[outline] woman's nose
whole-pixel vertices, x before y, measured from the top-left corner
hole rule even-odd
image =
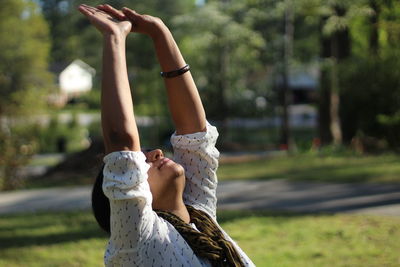
[[[150,151],[147,156],[147,160],[151,162],[159,159],[164,157],[164,155],[161,149],[156,149],[151,151]]]

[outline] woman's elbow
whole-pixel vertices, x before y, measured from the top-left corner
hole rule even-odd
[[[136,150],[140,150],[140,146],[139,139],[136,133],[129,131],[124,130],[124,131],[112,129],[105,133],[104,137],[106,145],[106,147],[109,147],[111,151],[112,150],[116,151],[117,150],[130,150],[134,151]]]

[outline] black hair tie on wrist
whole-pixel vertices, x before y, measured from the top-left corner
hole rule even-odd
[[[171,78],[179,76],[185,73],[190,70],[190,67],[187,63],[185,66],[177,70],[166,72],[162,72],[160,73],[162,77],[167,78]]]

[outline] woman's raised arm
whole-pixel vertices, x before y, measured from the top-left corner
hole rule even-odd
[[[127,21],[120,21],[115,19],[108,14],[99,9],[85,5],[81,5],[79,9],[103,35],[103,40],[104,44],[103,51],[102,83],[101,112],[103,136],[106,149],[106,153],[123,150],[140,151],[140,144],[138,132],[133,111],[133,106],[127,72],[125,53],[126,36],[131,30],[131,22]]]
[[[191,74],[189,70],[186,73],[172,78],[164,78],[164,80],[167,90],[169,108],[178,134],[186,134],[205,131],[206,127],[206,115],[198,91]],[[170,31],[163,23],[158,23],[158,33],[152,37],[153,40],[158,59],[163,72],[168,72],[180,69],[184,67],[186,63]]]
[[[169,108],[178,134],[187,134],[196,132],[205,131],[206,125],[206,118],[205,113],[197,88],[189,71],[173,78],[164,78],[165,83],[167,90]],[[132,22],[132,31],[148,35],[152,38],[160,65],[163,72],[168,72],[178,70],[184,67],[186,63],[170,31],[160,19],[147,15],[142,15],[128,8],[123,8],[121,12],[108,5],[101,5],[97,7],[120,20],[128,20]]]

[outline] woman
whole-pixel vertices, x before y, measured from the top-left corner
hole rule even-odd
[[[105,255],[105,266],[255,266],[245,254],[219,226],[216,221],[216,195],[218,158],[219,153],[214,146],[218,135],[216,128],[207,123],[203,106],[188,66],[185,62],[170,32],[160,19],[151,16],[139,14],[127,8],[117,10],[108,5],[101,5],[95,8],[82,4],[79,9],[104,36],[101,109],[102,126],[106,152],[103,171],[99,175],[94,186],[92,198],[95,217],[104,230],[110,233],[110,238]],[[148,35],[153,41],[167,91],[169,107],[176,130],[171,139],[174,150],[174,160],[166,158],[161,150],[141,151],[139,136],[134,116],[132,100],[128,80],[125,57],[125,43],[126,37],[130,31]]]

